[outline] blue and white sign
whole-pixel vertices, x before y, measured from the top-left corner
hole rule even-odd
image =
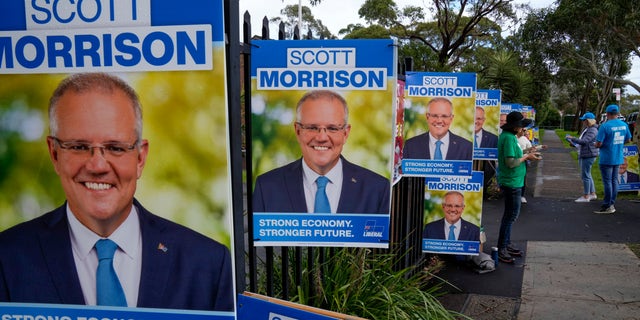
[[[236,318],[233,312],[199,311],[164,309],[134,308],[72,305],[58,305],[26,303],[0,303],[0,319],[5,320],[89,320],[116,319],[139,320],[153,319],[156,320],[172,320],[176,319],[187,320],[232,320]]]
[[[617,178],[619,183],[618,188],[619,191],[635,191],[640,190],[640,174],[638,150],[637,146],[633,145],[623,146],[624,162],[619,167]]]
[[[293,40],[277,41],[252,41],[252,45],[256,51],[252,56],[252,78],[256,78],[257,90],[297,90],[320,89],[347,90],[386,90],[388,78],[395,76],[395,53],[392,40],[307,40],[303,41]]]
[[[255,246],[315,246],[319,245],[331,247],[362,247],[387,248],[389,241],[389,215],[375,214],[340,214],[276,213],[254,212],[253,217],[254,240]]]
[[[238,296],[238,319],[257,320],[327,320],[348,319],[344,317],[333,317],[321,314],[330,312],[296,304],[290,302],[282,303],[272,302],[265,299],[240,294]]]
[[[37,73],[67,73],[79,71],[127,72],[134,71],[207,70],[213,69],[212,42],[221,42],[224,38],[222,1],[192,0],[181,1],[159,0],[132,0],[124,1],[102,0],[81,1],[17,0],[5,0],[0,3],[0,74]]]
[[[437,178],[429,177],[425,178],[425,223],[422,233],[422,251],[432,253],[462,255],[478,255],[480,245],[480,231],[483,195],[483,172],[474,171],[471,177],[443,177]]]
[[[404,124],[405,136],[401,166],[403,175],[416,176],[470,176],[472,168],[474,131],[474,120],[476,100],[476,73],[411,72],[406,75]]]
[[[476,73],[453,73],[431,72],[411,72],[407,73],[406,84],[406,95],[410,97],[444,97],[451,98],[455,97],[462,98],[471,98],[475,97],[476,89]]]
[[[497,144],[499,132],[499,120],[501,100],[501,90],[488,90],[478,89],[476,95],[476,106],[474,142],[474,149],[473,160],[497,160]]]

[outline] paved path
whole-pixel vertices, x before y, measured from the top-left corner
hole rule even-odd
[[[526,260],[518,319],[640,319],[640,261],[624,243],[598,242],[589,242],[534,241],[528,242]],[[544,197],[574,200],[581,194],[582,185],[576,160],[563,148],[559,137],[552,131],[545,131],[543,140],[549,147],[542,161],[538,164],[534,197]],[[593,215],[590,208],[600,201],[592,201],[583,209],[585,215]],[[629,214],[632,206],[617,214]],[[578,203],[568,204],[575,206],[585,205]],[[636,205],[635,210],[636,215],[640,207]]]
[[[574,203],[575,199],[582,194],[582,182],[579,177],[577,161],[570,154],[571,149],[564,148],[554,131],[546,130],[541,140],[549,147],[544,153],[544,159],[533,165],[528,173],[526,196],[529,202],[523,206],[520,217],[513,226],[512,239],[516,245],[526,249],[524,258],[517,258],[514,265],[500,264],[494,272],[478,275],[465,266],[448,264],[441,274],[452,286],[444,288],[450,293],[441,300],[445,306],[476,319],[640,319],[640,260],[627,248],[626,243],[640,243],[640,203],[635,200],[619,200],[616,204],[617,213],[610,215],[597,215],[592,212],[601,206],[598,200],[587,203]],[[496,245],[498,231],[504,203],[500,200],[484,200],[482,221],[488,240],[484,251],[488,253],[488,247]]]

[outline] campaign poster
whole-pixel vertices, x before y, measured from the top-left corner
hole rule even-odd
[[[49,130],[47,110],[50,96],[60,81],[70,74],[82,72],[104,72],[116,75],[132,86],[138,92],[143,112],[143,138],[149,141],[149,151],[143,174],[137,181],[136,199],[152,213],[190,228],[229,247],[232,253],[231,188],[229,172],[225,45],[223,0],[151,1],[38,1],[4,0],[0,2],[0,190],[0,231],[63,206],[66,198],[47,151],[47,137]],[[87,319],[118,318],[134,319],[163,318],[163,309],[127,308],[123,309],[88,306],[53,305],[53,309],[41,309],[36,313],[27,313],[24,309],[14,314],[40,316],[62,316],[81,315]],[[234,312],[197,311],[194,317],[182,317],[172,310],[166,318],[234,319]],[[169,242],[163,241],[154,245],[157,251],[171,255],[180,253]],[[143,267],[141,279],[148,279]]]
[[[252,151],[253,185],[252,204],[253,238],[255,246],[319,246],[388,248],[391,189],[394,155],[396,76],[396,49],[393,40],[284,40],[280,41],[252,41],[251,63],[252,109]]]
[[[476,73],[411,72],[406,74],[404,140],[402,170],[403,175],[412,176],[470,176],[472,171],[474,128],[474,120],[476,100]]]
[[[640,190],[640,177],[639,179],[640,170],[638,162],[638,150],[637,146],[633,145],[624,146],[623,152],[624,156],[624,160],[623,164],[619,165],[618,173],[617,178],[619,183],[618,186],[618,191],[624,192],[625,191],[636,191]]]
[[[478,255],[480,246],[480,230],[482,214],[483,188],[483,173],[475,170],[471,176],[445,177],[426,177],[425,182],[424,215],[424,223],[422,231],[422,251],[432,253],[462,255]]]
[[[494,90],[478,89],[476,95],[475,119],[474,126],[474,151],[473,160],[497,160],[497,144],[499,132],[499,120],[501,100],[501,90]]]

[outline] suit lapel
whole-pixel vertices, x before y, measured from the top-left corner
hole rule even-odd
[[[361,193],[361,188],[360,186],[361,182],[360,176],[356,174],[356,169],[354,165],[349,162],[343,157],[341,155],[343,175],[342,188],[337,211],[339,213],[352,212],[356,212],[356,206],[359,201],[354,201]]]
[[[162,239],[162,232],[164,227],[160,220],[156,219],[152,214],[147,211],[136,201],[135,204],[138,210],[140,222],[143,248],[142,249],[142,266],[137,307],[143,307],[153,305],[157,305],[158,301],[162,301],[162,297],[165,296],[166,286],[172,268],[167,266],[173,265],[176,252],[170,249],[178,247],[172,245],[171,239]]]
[[[287,194],[291,203],[293,212],[297,212],[304,213],[308,212],[307,206],[305,198],[303,182],[303,178],[302,159],[300,159],[293,163],[291,167],[291,172],[284,177],[284,182]]]
[[[66,204],[56,210],[47,223],[47,227],[46,231],[39,235],[40,243],[42,250],[42,254],[52,281],[58,292],[61,303],[66,304],[85,304],[84,298],[77,273],[72,250],[68,223],[66,217]]]

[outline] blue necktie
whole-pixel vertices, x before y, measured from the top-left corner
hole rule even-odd
[[[455,232],[454,231],[455,227],[456,226],[452,225],[450,227],[448,238],[447,240],[456,240],[455,236]]]
[[[124,292],[113,267],[113,260],[114,254],[117,248],[117,244],[111,240],[107,239],[101,239],[96,242],[95,246],[99,261],[96,274],[97,296],[97,305],[116,306],[127,306],[127,304]]]
[[[436,144],[436,148],[434,158],[434,160],[441,160],[443,159],[442,155],[441,146],[443,143],[442,141],[438,140],[434,143]]]
[[[474,141],[474,147],[477,148],[478,148],[478,144],[479,136],[476,135]]]
[[[624,177],[624,175],[620,175],[619,183],[621,184],[625,184],[626,183]]]
[[[314,213],[331,213],[331,210],[328,198],[325,190],[326,186],[329,181],[329,179],[324,176],[321,176],[316,179],[317,191],[315,197],[314,209]]]

